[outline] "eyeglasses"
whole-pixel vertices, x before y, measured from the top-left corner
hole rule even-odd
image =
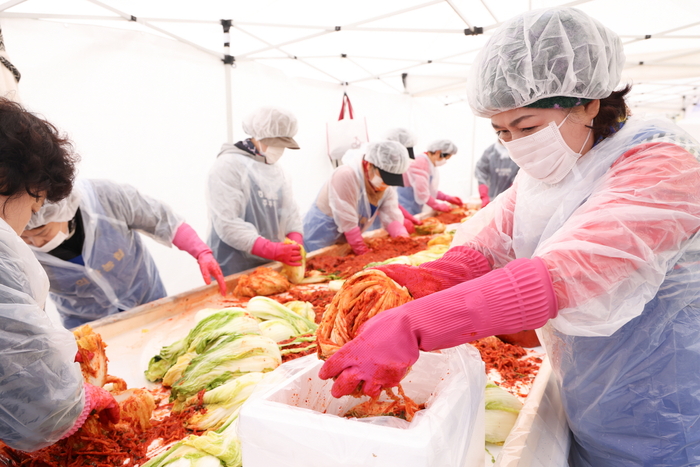
[[[441,152],[440,157],[446,159],[451,157],[453,155],[451,154],[446,153],[442,153]]]

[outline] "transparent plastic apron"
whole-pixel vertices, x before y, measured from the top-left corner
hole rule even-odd
[[[625,466],[629,465],[680,466],[700,464],[700,308],[700,244],[697,233],[694,238],[686,242],[677,260],[665,274],[665,279],[658,289],[651,292],[641,285],[635,298],[609,306],[630,307],[629,321],[617,329],[610,324],[609,337],[572,335],[562,331],[573,327],[566,317],[577,310],[560,310],[559,316],[537,331],[562,385],[562,398],[570,427],[574,435],[570,461],[572,466]],[[514,220],[513,247],[517,258],[537,257],[537,251],[593,192],[598,182],[623,153],[637,145],[654,141],[666,141],[681,145],[697,156],[697,148],[678,128],[663,121],[645,122],[631,119],[616,135],[598,144],[578,162],[573,171],[558,185],[545,185],[522,173],[519,177]],[[601,315],[600,321],[590,320],[590,329],[605,333],[607,324]]]

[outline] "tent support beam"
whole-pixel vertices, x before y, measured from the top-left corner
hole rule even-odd
[[[144,20],[140,20],[132,15],[131,15],[105,4],[98,0],[86,0],[118,15],[125,20],[130,21],[135,21],[140,24],[172,38],[178,41],[182,42],[219,59],[223,59],[222,55],[199,45],[184,38],[155,26]]]
[[[237,27],[238,30],[261,42],[269,45],[273,48],[278,50],[286,55],[291,59],[295,59],[309,67],[321,73],[342,84],[344,82],[338,78],[315,66],[311,64],[303,59],[297,57],[281,49],[282,45],[278,46],[273,45],[261,38],[239,27]],[[326,34],[324,32],[320,34]]]
[[[17,5],[23,3],[28,0],[10,0],[0,5],[0,11],[4,11]]]

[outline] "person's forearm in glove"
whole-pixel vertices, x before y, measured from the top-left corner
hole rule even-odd
[[[492,270],[486,257],[477,251],[465,246],[458,246],[450,249],[440,259],[422,264],[418,267],[398,264],[379,266],[372,268],[380,270],[400,285],[406,287],[414,299],[420,298],[433,293],[479,277]]]
[[[301,248],[299,244],[287,244],[279,242],[272,242],[262,237],[258,237],[255,242],[251,251],[252,254],[269,260],[281,262],[290,266],[300,266],[302,258],[301,253]]]
[[[358,226],[344,233],[347,241],[356,255],[361,255],[368,252],[370,250],[365,243],[359,226]]]
[[[187,252],[196,259],[199,265],[202,276],[208,286],[211,282],[212,275],[218,283],[221,295],[226,296],[226,285],[224,277],[219,264],[214,257],[212,251],[200,238],[191,226],[186,223],[182,223],[176,232],[172,242],[179,249]]]
[[[393,221],[386,226],[386,229],[389,234],[391,238],[404,237],[408,236],[408,233],[402,221]]]
[[[486,206],[486,205],[490,203],[490,199],[488,193],[489,189],[487,185],[478,185],[479,194],[482,202],[482,208]]]
[[[395,387],[418,358],[420,350],[428,351],[447,348],[496,334],[511,333],[538,328],[557,315],[557,304],[550,276],[545,263],[538,258],[530,259],[523,258],[514,261],[481,277],[378,314],[363,325],[357,337],[346,344],[325,362],[319,373],[322,379],[337,378],[331,390],[334,397],[351,394],[362,382],[362,392],[372,397],[378,396],[382,388]]]
[[[453,196],[448,195],[440,191],[438,191],[437,195],[437,199],[440,200],[459,206],[462,206],[463,204],[462,200],[459,197]]]
[[[62,436],[61,439],[71,436],[81,428],[93,410],[99,413],[100,421],[104,423],[118,423],[120,419],[120,408],[117,402],[111,394],[101,387],[92,385],[84,382],[85,404],[83,410],[71,429]]]
[[[432,197],[430,197],[426,203],[427,205],[436,211],[443,212],[448,212],[452,210],[452,207],[448,204],[439,201]]]
[[[399,208],[403,215],[405,219],[409,220],[412,224],[417,225],[421,225],[422,223],[423,222],[417,219],[401,205],[399,203]]]
[[[401,205],[399,205],[399,209],[400,209],[404,217],[403,224],[407,232],[407,233],[411,234],[415,232],[415,225],[419,225],[423,222],[417,219]]]

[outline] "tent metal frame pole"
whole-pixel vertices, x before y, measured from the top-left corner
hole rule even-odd
[[[221,25],[223,29],[223,36],[224,57],[223,61],[224,67],[226,110],[227,144],[233,144],[233,117],[232,94],[232,75],[231,70],[235,64],[235,58],[230,55],[230,29],[232,26],[232,20],[221,20]]]
[[[466,24],[469,29],[473,29],[473,26],[468,20],[466,17],[454,3],[453,0],[445,0],[445,1],[449,6],[460,18]]]
[[[23,3],[28,0],[11,0],[1,4],[0,5],[0,11],[4,11],[5,10],[13,7],[19,4]]]
[[[289,58],[297,60],[307,66],[321,73],[342,84],[344,83],[342,80],[334,76],[322,69],[315,66],[311,64],[305,60],[287,52],[281,48],[283,45],[274,45],[255,35],[239,27],[237,27],[238,30],[250,36],[259,41],[269,45],[273,48],[283,53],[289,57]],[[325,34],[326,32],[320,33]]]

